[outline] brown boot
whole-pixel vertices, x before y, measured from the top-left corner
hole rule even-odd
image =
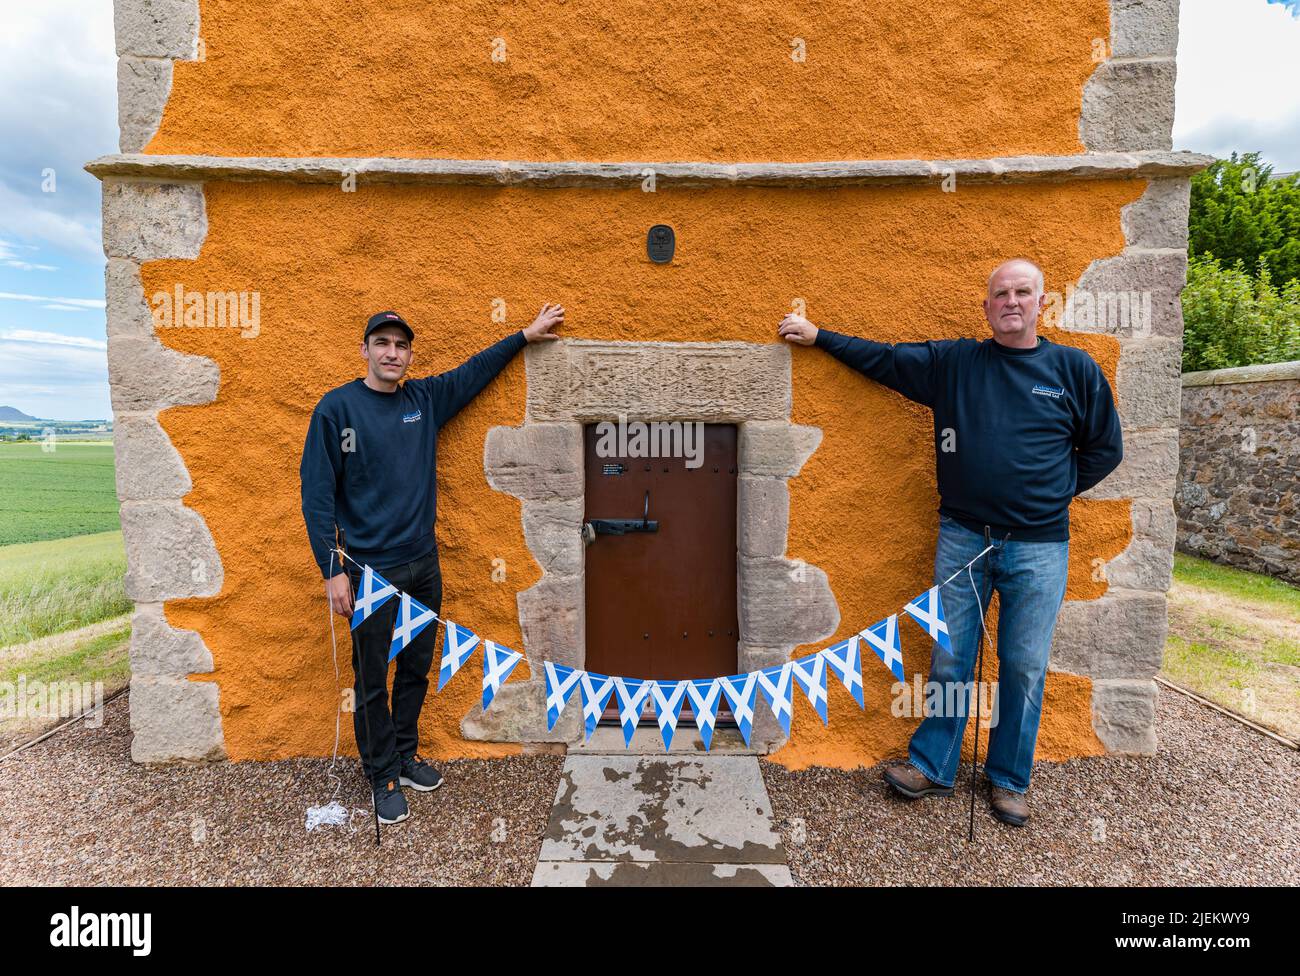
[[[990,801],[993,815],[999,820],[1013,826],[1023,826],[1029,818],[1030,812],[1026,796],[1016,792],[995,786],[991,786]]]
[[[884,770],[883,777],[888,784],[901,795],[910,799],[916,799],[927,796],[951,796],[953,789],[932,781],[910,763],[888,767]]]

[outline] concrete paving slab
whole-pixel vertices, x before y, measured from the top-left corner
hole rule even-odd
[[[673,862],[600,862],[564,861],[560,862],[539,862],[533,880],[533,887],[711,887],[715,886],[738,887],[790,887],[793,883],[789,868],[784,865],[760,864],[708,864]]]
[[[712,865],[785,865],[785,851],[771,824],[771,808],[756,757],[739,755],[659,756],[570,754],[567,758],[540,853],[537,877],[577,876],[543,867],[549,862],[619,862]],[[689,873],[682,869],[674,869],[680,877]]]

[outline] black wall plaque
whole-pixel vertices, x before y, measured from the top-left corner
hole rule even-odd
[[[675,251],[675,235],[673,230],[669,225],[659,224],[651,227],[648,232],[646,245],[649,258],[653,263],[670,263]]]

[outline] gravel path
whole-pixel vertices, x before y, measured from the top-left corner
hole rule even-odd
[[[368,799],[356,759],[339,758],[340,801],[358,808],[351,833],[345,826],[305,830],[306,807],[327,802],[334,791],[324,759],[147,768],[132,764],[126,695],[106,705],[107,716],[98,730],[77,724],[0,765],[0,885],[323,884],[529,885],[564,761],[558,756],[533,756],[504,760],[459,760],[440,765],[448,782],[428,795],[407,791],[412,819],[383,829],[383,846],[376,851]]]
[[[910,802],[895,798],[881,780],[881,769],[844,771],[818,768],[793,773],[767,762],[761,765],[795,882],[807,885],[862,884],[933,885],[1300,885],[1300,754],[1176,693],[1160,687],[1157,719],[1160,753],[1151,758],[1099,757],[1036,766],[1031,794],[1032,818],[1025,828],[1008,827],[991,818],[983,788],[976,805],[976,842],[968,845],[970,766],[963,765],[954,797]]]
[[[410,794],[413,817],[384,831],[384,847],[376,849],[356,760],[339,760],[344,796],[359,809],[352,826],[304,830],[305,807],[329,800],[328,760],[306,760],[149,768],[130,763],[126,695],[109,704],[102,728],[75,726],[0,765],[0,884],[529,884],[564,761],[552,756],[447,762],[448,785],[433,794]],[[1154,758],[1093,758],[1040,766],[1035,774],[1031,825],[1017,831],[992,820],[982,794],[977,805],[977,844],[966,844],[969,794],[965,783],[953,798],[906,803],[888,794],[877,769],[848,771],[813,769],[792,773],[766,762],[760,763],[793,875],[800,884],[1300,884],[1300,754],[1163,688],[1157,716],[1162,752]]]

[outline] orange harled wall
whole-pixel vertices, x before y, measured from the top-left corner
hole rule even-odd
[[[926,187],[635,189],[378,186],[362,181],[357,190],[279,183],[210,183],[205,187],[209,232],[197,261],[152,261],[142,269],[146,296],[173,289],[261,292],[261,335],[245,340],[235,330],[159,329],[166,346],[215,359],[222,373],[215,403],[167,410],[160,417],[194,479],[185,502],[207,520],[225,569],[220,596],[167,602],[170,623],[199,631],[213,655],[220,702],[228,752],[233,760],[328,754],[333,745],[335,689],[326,606],[299,512],[298,463],[310,410],[325,391],[363,373],[357,345],[363,318],[379,308],[398,308],[417,329],[415,377],[443,370],[529,320],[544,300],[566,305],[568,337],[613,340],[776,342],[775,323],[801,297],[813,322],[887,341],[985,335],[979,304],[988,270],[1003,257],[1025,253],[1041,261],[1051,290],[1076,280],[1092,260],[1121,252],[1120,210],[1145,190],[1145,181]],[[278,4],[206,0],[200,6],[206,62],[177,64],[172,97],[149,151],[241,155],[369,155],[544,159],[807,159],[1076,153],[1080,88],[1093,67],[1089,45],[1062,46],[1060,39],[1107,36],[1105,1],[1017,3],[739,4],[446,3]],[[931,579],[936,508],[929,412],[847,370],[819,350],[793,349],[794,422],[821,427],[825,438],[791,487],[789,555],[826,569],[841,609],[840,639],[900,607]],[[521,357],[443,432],[439,458],[439,534],[445,583],[445,614],[507,645],[521,646],[515,596],[541,576],[522,539],[517,500],[488,488],[482,466],[487,429],[522,422],[526,380]],[[890,675],[866,660],[866,713],[833,688],[829,730],[800,703],[791,742],[773,758],[790,766],[867,764],[902,753],[915,721],[890,717]],[[1092,579],[1093,560],[1114,558],[1130,541],[1128,502],[1075,502],[1068,599],[1096,599],[1106,586]],[[1091,728],[1088,679],[1049,675],[1039,757],[1055,759],[1103,751]],[[422,721],[424,751],[438,757],[510,754],[517,746],[466,742],[458,725],[480,693],[472,672],[428,699]],[[1119,345],[1110,337],[1045,331],[1051,339],[1086,348],[1113,381]],[[645,229],[671,223],[680,242],[672,265],[652,265],[644,255]],[[928,645],[911,622],[902,624],[907,671],[924,670]],[[351,685],[346,622],[339,620],[341,683]],[[791,62],[789,38],[807,39],[808,62]],[[507,62],[490,61],[491,39],[506,37]],[[508,323],[491,321],[493,299],[505,299]],[[505,560],[506,581],[492,581],[493,560]]]

